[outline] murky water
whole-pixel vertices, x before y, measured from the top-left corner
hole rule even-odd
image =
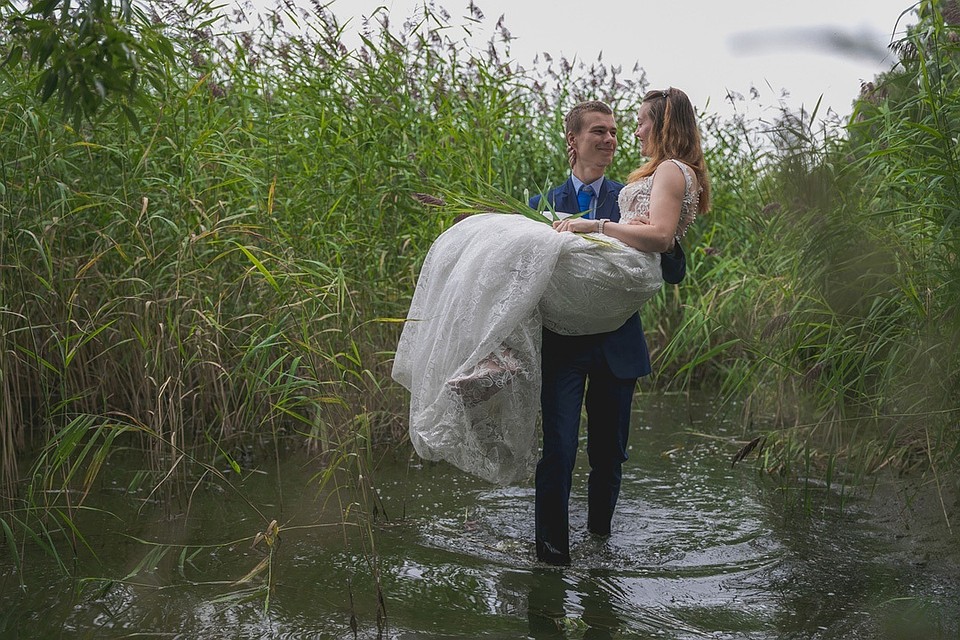
[[[498,489],[441,464],[422,464],[405,451],[386,456],[376,474],[382,509],[374,525],[376,554],[371,553],[370,538],[354,528],[327,526],[348,504],[317,490],[317,463],[294,455],[277,468],[271,461],[251,462],[240,492],[209,478],[190,486],[180,499],[165,503],[145,490],[127,491],[134,474],[117,466],[96,501],[122,517],[122,521],[95,511],[81,516],[102,564],[81,560],[73,569],[81,575],[115,580],[67,581],[35,550],[28,555],[26,575],[16,576],[6,558],[0,562],[0,638],[382,638],[438,640],[446,638],[895,639],[959,638],[960,626],[960,546],[942,514],[957,515],[956,501],[941,505],[936,491],[908,491],[887,482],[870,498],[844,498],[820,488],[795,496],[760,478],[749,463],[730,468],[739,429],[712,404],[675,397],[639,398],[621,498],[611,538],[598,541],[585,533],[585,453],[575,485],[571,511],[573,567],[559,569],[537,565],[533,552],[533,484]],[[282,536],[271,565],[256,573],[267,545],[250,548],[250,537],[277,518]],[[377,622],[376,576],[380,578],[387,619]],[[267,600],[262,586],[269,570],[275,586]],[[137,539],[161,543],[148,548]]]

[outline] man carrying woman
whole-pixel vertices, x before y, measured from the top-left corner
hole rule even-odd
[[[451,227],[436,240],[424,263],[394,362],[394,378],[411,391],[410,434],[415,448],[423,458],[446,460],[476,475],[504,484],[524,478],[533,455],[537,409],[542,409],[543,450],[536,468],[536,550],[541,562],[569,565],[568,505],[578,440],[581,407],[586,399],[590,475],[588,483],[588,531],[599,536],[609,536],[626,450],[633,393],[638,378],[652,371],[637,309],[659,289],[662,280],[677,284],[685,275],[685,257],[678,241],[695,217],[709,208],[709,183],[693,108],[684,92],[673,88],[646,93],[639,109],[635,134],[648,161],[632,173],[625,186],[603,177],[617,146],[617,128],[611,109],[598,101],[575,106],[566,119],[566,137],[571,150],[572,176],[546,196],[552,210],[583,215],[568,216],[549,225],[519,215],[477,214]],[[529,203],[538,209],[539,196]]]

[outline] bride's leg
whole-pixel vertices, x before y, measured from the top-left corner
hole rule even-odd
[[[474,404],[488,400],[507,385],[522,368],[522,364],[516,351],[503,344],[497,351],[493,352],[483,359],[468,373],[462,376],[449,380],[447,384],[454,392],[464,398],[465,403]]]

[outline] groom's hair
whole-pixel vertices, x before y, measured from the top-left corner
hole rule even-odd
[[[567,113],[564,120],[565,126],[565,134],[574,133],[579,133],[583,126],[584,114],[591,112],[597,112],[606,115],[613,115],[613,111],[605,102],[595,100],[578,103]]]

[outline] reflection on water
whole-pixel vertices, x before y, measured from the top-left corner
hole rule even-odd
[[[264,516],[279,518],[283,529],[269,609],[255,583],[236,583],[263,555],[245,544],[225,544],[264,529],[263,516],[211,484],[194,493],[187,521],[164,519],[161,508],[124,518],[123,532],[138,538],[182,544],[127,581],[90,583],[78,590],[34,557],[23,592],[8,566],[0,563],[0,637],[42,638],[59,637],[309,638],[394,638],[403,640],[457,638],[685,639],[862,638],[957,638],[960,618],[960,553],[942,518],[917,493],[909,510],[901,493],[885,488],[882,499],[848,501],[842,514],[822,491],[811,518],[775,486],[764,486],[749,464],[729,466],[736,447],[727,438],[740,432],[708,403],[696,404],[677,398],[644,398],[638,405],[620,502],[610,538],[600,539],[586,534],[585,468],[579,467],[571,507],[573,567],[561,569],[537,565],[533,552],[533,483],[499,489],[441,464],[423,464],[402,454],[381,464],[377,481],[386,518],[378,520],[377,565],[371,565],[367,544],[352,532],[317,525],[331,518],[317,515],[332,502],[317,499],[310,488],[316,465],[291,459],[278,474],[266,466],[247,478],[243,491]],[[83,566],[85,574],[121,578],[144,561],[145,546],[118,535],[118,524],[105,517],[99,534],[89,541],[104,556],[104,566]],[[378,572],[385,596],[386,626],[378,631],[374,573]],[[141,507],[124,494],[110,509]],[[350,625],[352,612],[358,623],[356,637]]]

